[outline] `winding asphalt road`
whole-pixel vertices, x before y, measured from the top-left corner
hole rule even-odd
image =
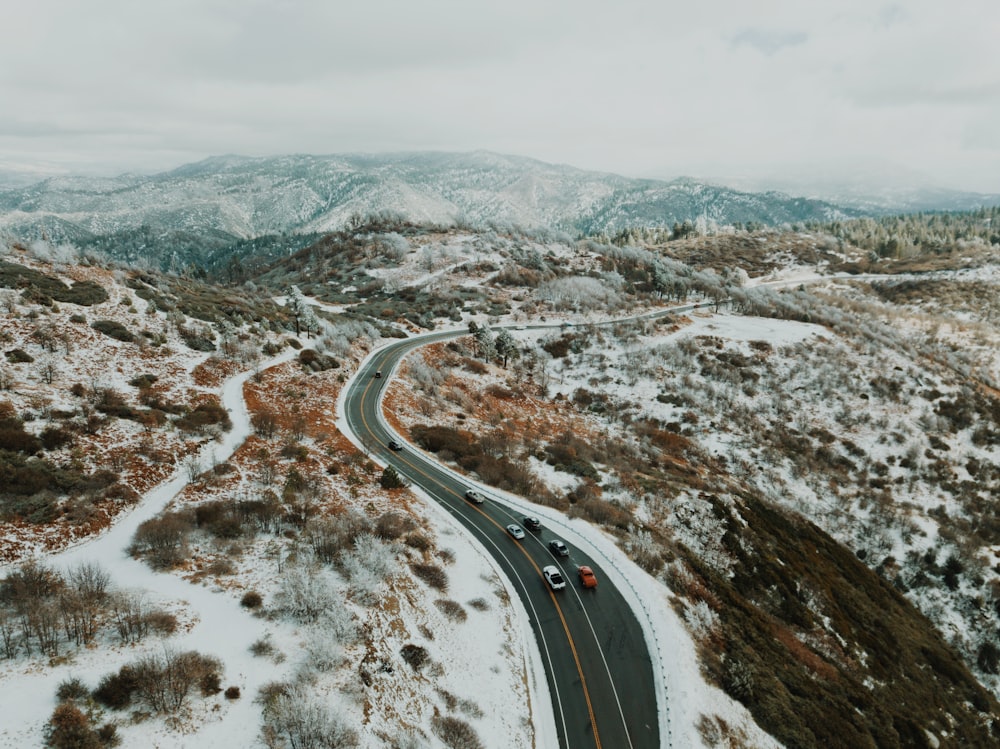
[[[392,437],[379,416],[382,389],[401,358],[416,347],[462,335],[462,331],[448,331],[394,344],[372,356],[345,393],[344,412],[349,427],[372,453],[391,465],[409,481],[423,489],[486,547],[521,598],[538,642],[552,698],[559,744],[562,749],[660,749],[658,710],[651,661],[641,627],[623,596],[609,583],[599,564],[574,547],[573,539],[561,534],[571,550],[569,558],[552,556],[546,543],[557,536],[544,527],[538,532],[527,531],[524,541],[514,540],[504,529],[508,523],[523,525],[521,515],[488,496],[485,503],[476,505],[463,498],[467,485],[407,443],[402,451],[390,451],[386,444]],[[568,584],[564,590],[551,591],[540,572],[546,564],[559,567]],[[600,581],[596,589],[584,589],[578,585],[577,566],[591,565]],[[380,370],[384,377],[373,377]]]

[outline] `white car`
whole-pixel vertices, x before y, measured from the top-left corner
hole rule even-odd
[[[470,501],[477,504],[481,504],[485,502],[485,497],[481,493],[474,489],[466,489],[465,498]]]
[[[543,574],[546,580],[553,591],[564,589],[566,587],[566,583],[557,567],[551,565],[543,567]]]
[[[515,524],[510,524],[506,526],[508,532],[514,539],[521,540],[525,538],[525,532],[521,528],[521,527]]]

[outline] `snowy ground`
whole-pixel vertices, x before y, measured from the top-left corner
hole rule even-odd
[[[114,587],[144,592],[150,601],[176,613],[183,624],[183,633],[159,643],[153,636],[140,647],[107,645],[70,653],[64,662],[48,666],[39,658],[5,661],[0,677],[0,700],[5,715],[0,733],[0,747],[41,746],[44,726],[55,705],[55,686],[74,675],[95,687],[99,678],[146,651],[169,647],[176,651],[194,649],[221,657],[226,665],[226,683],[239,685],[245,694],[253,695],[266,674],[261,673],[246,648],[264,634],[264,625],[239,607],[238,601],[169,574],[158,573],[124,553],[138,525],[160,512],[188,481],[183,470],[177,470],[172,477],[147,494],[137,509],[121,518],[104,534],[43,560],[64,569],[83,562],[96,562],[111,573]],[[196,702],[196,713],[191,715],[185,730],[192,730],[199,722],[206,722],[195,737],[185,737],[155,721],[121,730],[125,746],[203,746],[210,738],[213,746],[248,746],[254,743],[259,724],[259,710],[248,698],[230,703],[220,697],[209,704]],[[234,427],[218,441],[203,448],[202,461],[227,458],[250,432],[249,417],[243,404],[242,385],[252,373],[245,373],[228,381],[222,391],[223,403],[230,412]],[[267,363],[269,367],[291,357],[291,351]]]
[[[226,667],[222,686],[240,686],[242,698],[232,701],[219,697],[194,699],[180,720],[170,725],[156,718],[119,727],[124,746],[177,747],[195,746],[244,747],[259,744],[260,707],[251,701],[261,685],[282,678],[301,665],[304,634],[290,626],[256,618],[240,607],[237,598],[223,590],[190,583],[175,575],[155,572],[123,553],[139,523],[159,512],[186,483],[181,472],[146,496],[141,506],[101,537],[68,550],[49,560],[61,567],[92,560],[108,568],[116,587],[145,591],[151,602],[178,615],[182,632],[164,641],[151,637],[138,646],[121,646],[108,641],[94,648],[73,652],[62,661],[48,665],[38,659],[5,662],[0,678],[0,699],[6,716],[0,733],[0,747],[40,746],[46,722],[54,706],[56,685],[77,676],[93,687],[100,678],[143,653],[168,647],[176,651],[192,649],[221,658]],[[512,617],[491,604],[487,612],[469,608],[470,623],[460,627],[431,622],[434,627],[451,629],[446,642],[427,641],[450,692],[463,696],[473,689],[481,714],[474,720],[486,746],[502,749],[517,746],[552,746],[555,731],[541,663],[523,612],[513,596]],[[501,498],[513,507],[541,515],[549,527],[559,527],[567,538],[602,560],[608,575],[629,597],[640,614],[658,670],[658,685],[664,710],[660,717],[664,746],[695,746],[702,743],[698,726],[702,716],[718,716],[751,747],[775,745],[754,726],[746,711],[701,679],[692,640],[672,607],[670,592],[630,562],[607,535],[580,520],[568,521],[562,514],[509,495]],[[448,516],[429,502],[428,513],[439,518],[442,540],[456,560],[449,570],[451,598],[468,602],[502,586],[484,551],[465,538],[457,527],[448,528]],[[241,401],[242,376],[226,383],[222,399],[233,415],[234,429],[219,443],[207,446],[203,461],[224,460],[250,430],[247,415]],[[289,658],[281,663],[253,657],[247,648],[264,637]],[[342,702],[346,711],[357,710],[356,694],[328,693],[329,700]],[[509,676],[520,673],[528,692],[512,693]],[[378,736],[362,734],[362,746],[384,746]],[[413,632],[427,622],[426,611],[407,625]],[[524,724],[530,711],[534,725]]]
[[[77,650],[67,646],[61,659],[27,658],[4,662],[0,678],[0,704],[4,705],[0,737],[1,747],[40,746],[59,683],[75,676],[93,688],[102,677],[147,652],[194,650],[220,658],[224,664],[223,687],[239,686],[242,696],[238,700],[194,698],[177,720],[146,719],[136,722],[110,712],[94,722],[117,719],[124,747],[244,747],[260,745],[260,706],[252,701],[262,685],[289,677],[296,669],[308,668],[314,635],[306,628],[255,617],[240,606],[238,597],[220,588],[192,584],[176,574],[156,572],[124,553],[139,523],[160,513],[188,482],[184,471],[179,472],[145,496],[138,509],[121,518],[108,533],[44,560],[62,569],[83,562],[96,562],[111,572],[114,587],[142,592],[152,605],[174,613],[182,623],[178,634],[163,640],[150,636],[139,645],[121,646],[109,637],[87,649]],[[431,654],[434,675],[424,681],[424,689],[443,690],[458,698],[459,709],[469,711],[487,746],[496,749],[552,745],[545,719],[549,698],[523,611],[492,568],[484,551],[472,543],[431,504],[425,511],[440,518],[440,541],[450,554],[448,598],[464,603],[469,621],[457,625],[429,604],[428,593],[412,589],[389,615],[398,637],[380,656],[391,661],[403,642],[421,642]],[[226,460],[251,430],[241,393],[248,372],[225,383],[222,400],[233,416],[233,429],[219,442],[206,446],[201,457],[204,465]],[[390,674],[379,673],[374,688],[387,703],[397,694],[402,723],[417,720],[416,713],[407,718],[407,702],[414,697]],[[317,692],[347,715],[360,715],[357,688],[319,684]],[[262,558],[256,572],[259,589],[273,588],[277,570]],[[259,659],[250,654],[250,645],[266,639],[282,657]],[[364,747],[385,747],[384,740],[355,720]],[[394,666],[399,676],[407,667],[395,656]],[[291,351],[268,364],[274,365],[293,356]]]

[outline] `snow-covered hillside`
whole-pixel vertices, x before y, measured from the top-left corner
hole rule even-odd
[[[20,719],[3,723],[2,745],[39,744],[62,694],[58,726],[98,733],[109,721],[127,746],[287,744],[304,716],[351,747],[475,746],[550,746],[547,697],[523,614],[484,555],[419,493],[383,484],[383,470],[349,442],[331,406],[365,355],[389,339],[474,321],[480,332],[410,358],[386,401],[398,430],[419,440],[423,424],[461,434],[465,452],[438,456],[477,479],[532,499],[546,522],[571,525],[635,587],[663,673],[673,746],[907,745],[987,742],[997,718],[997,531],[992,504],[998,459],[996,260],[986,242],[934,257],[936,274],[893,276],[891,259],[865,280],[846,279],[864,253],[818,234],[761,232],[679,240],[664,247],[616,246],[549,234],[370,225],[325,239],[255,275],[241,287],[210,287],[184,276],[79,263],[71,246],[15,245],[0,262],[0,303],[5,359],[0,365],[0,456],[24,493],[5,485],[3,535],[9,555],[0,594],[1,696]],[[200,675],[174,707],[129,684],[137,664],[149,673],[178,662]],[[601,321],[678,306],[692,309],[660,319],[602,325]],[[93,596],[95,573],[78,565],[90,560],[109,573],[106,590]],[[520,193],[545,191],[541,182],[523,182]],[[108,705],[124,694],[132,701],[125,711]],[[294,283],[312,298],[308,315]],[[28,476],[51,482],[36,492]]]
[[[219,233],[236,240],[268,234],[321,232],[344,228],[355,216],[388,215],[445,226],[457,224],[541,227],[587,233],[614,232],[629,226],[665,226],[701,218],[722,224],[747,223],[777,224],[844,217],[846,213],[829,204],[775,193],[746,193],[685,179],[668,182],[632,179],[483,152],[464,154],[421,153],[380,156],[291,156],[259,158],[219,157],[148,177],[127,175],[111,179],[59,177],[27,187],[0,190],[0,228],[28,237],[44,231],[51,240],[90,242],[101,236],[125,235],[148,227],[160,240],[180,232]]]

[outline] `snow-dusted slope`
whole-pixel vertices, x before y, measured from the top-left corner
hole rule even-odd
[[[286,156],[270,158],[217,157],[152,176],[125,175],[113,178],[58,177],[27,187],[0,190],[0,228],[20,233],[45,231],[55,239],[80,239],[149,227],[163,231],[210,230],[242,238],[282,232],[327,231],[344,226],[353,215],[396,214],[415,221],[450,224],[460,221],[531,227],[544,226],[584,232],[613,231],[633,225],[663,225],[703,217],[723,223],[743,222],[780,223],[841,216],[844,212],[830,204],[773,193],[746,193],[685,179],[670,182],[632,179],[484,152],[464,154],[424,153],[377,156]]]

